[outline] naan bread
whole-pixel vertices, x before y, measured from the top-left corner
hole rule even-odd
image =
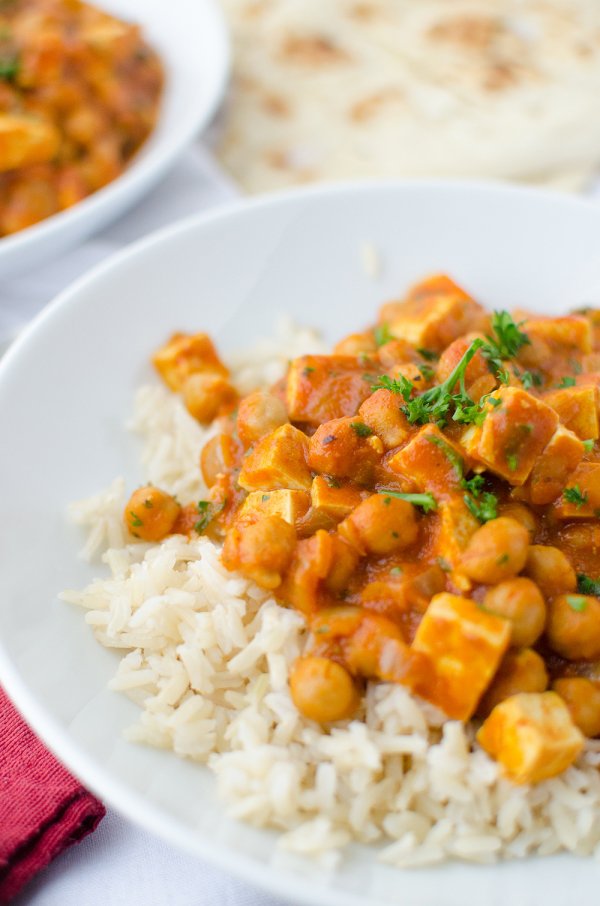
[[[216,152],[227,170],[251,193],[314,181],[380,177],[465,177],[509,179],[581,188],[600,162],[600,0],[222,0],[233,32],[234,76]]]

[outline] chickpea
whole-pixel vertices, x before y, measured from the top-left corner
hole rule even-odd
[[[290,688],[292,699],[300,712],[309,719],[321,723],[326,723],[345,719],[351,717],[358,707],[360,699],[354,680],[346,669],[336,662],[324,657],[309,656],[297,659],[290,673]]]
[[[263,437],[288,422],[288,414],[284,403],[277,397],[267,392],[257,391],[242,399],[239,405],[237,420],[238,435],[244,447],[248,448]]]
[[[138,489],[133,493],[126,505],[124,513],[124,520],[130,533],[141,540],[152,542],[160,541],[170,533],[181,511],[181,507],[171,495],[153,486],[147,486]]]
[[[499,512],[500,516],[511,518],[518,522],[526,528],[532,541],[537,531],[537,521],[533,512],[525,504],[514,502],[510,502],[499,506]]]
[[[383,494],[373,494],[359,504],[356,508],[338,527],[339,533],[362,554],[366,553],[382,556],[409,546],[416,540],[419,530],[414,507],[406,501]]]
[[[191,374],[184,380],[182,390],[184,403],[192,416],[199,421],[206,424],[214,419],[222,406],[232,404],[236,398],[236,392],[228,379],[215,372],[206,371]]]
[[[337,534],[330,535],[332,547],[331,565],[325,580],[325,585],[328,590],[335,594],[341,592],[346,588],[351,576],[355,572],[359,559],[359,554],[353,547]]]
[[[511,624],[511,644],[516,647],[527,647],[533,645],[543,632],[546,620],[546,606],[543,596],[534,582],[527,578],[519,577],[506,580],[491,588],[487,591],[483,602],[485,609],[508,620]]]
[[[203,447],[200,457],[200,466],[205,483],[210,489],[217,481],[219,476],[232,468],[235,460],[235,442],[229,435],[221,433],[211,438]]]
[[[520,693],[535,693],[544,692],[548,685],[548,676],[543,658],[529,647],[518,650],[511,650],[505,655],[491,684],[481,700],[477,710],[478,716],[485,717],[492,711],[494,707],[510,696]]]
[[[600,687],[595,683],[583,677],[568,677],[555,680],[552,685],[553,690],[564,700],[571,714],[573,721],[585,736],[592,738],[600,735]]]
[[[527,560],[523,572],[537,584],[544,595],[548,597],[566,592],[575,591],[577,584],[575,570],[563,552],[556,547],[541,545],[531,545],[528,551]]]
[[[547,638],[552,649],[569,660],[600,658],[600,601],[596,597],[574,594],[561,595],[550,602],[547,629]]]
[[[333,351],[334,355],[358,356],[362,354],[375,354],[377,351],[377,345],[374,337],[372,333],[356,333],[346,337],[336,344]]]
[[[529,543],[529,535],[525,527],[514,519],[507,517],[500,517],[484,524],[472,536],[462,556],[461,565],[465,574],[474,581],[492,585],[517,575],[525,565]]]
[[[283,574],[291,562],[296,544],[296,533],[294,527],[278,516],[266,516],[256,523],[234,526],[227,534],[222,553],[222,562],[229,571],[238,570],[262,587],[270,590],[276,588],[281,584]]]

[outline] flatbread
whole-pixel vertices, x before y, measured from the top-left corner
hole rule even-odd
[[[579,188],[591,177],[600,161],[600,2],[596,0],[222,0],[232,31],[234,51],[233,81],[216,150],[225,167],[248,192],[259,192],[312,181],[357,178],[467,177],[518,180]]]

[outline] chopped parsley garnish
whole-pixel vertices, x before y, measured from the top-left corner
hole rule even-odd
[[[132,509],[129,512],[131,524],[135,528],[143,526],[143,521],[139,517]]]
[[[496,564],[498,565],[502,565],[507,564],[510,558],[509,553],[505,552],[496,559]]]
[[[478,497],[482,490],[485,484],[485,480],[483,476],[478,474],[469,479],[463,478],[461,482],[462,487],[475,497]]]
[[[384,323],[376,327],[374,331],[374,336],[377,347],[381,347],[389,342],[394,339],[393,335],[390,332],[388,324]]]
[[[266,493],[264,494],[263,494],[261,499],[263,503],[264,502],[267,502],[270,498],[270,494]]]
[[[571,376],[564,376],[556,386],[560,389],[572,387],[576,385],[576,379]]]
[[[10,81],[14,80],[19,73],[21,66],[19,53],[9,46],[0,47],[0,80]]]
[[[393,567],[390,571],[390,575],[394,575],[394,576],[403,574],[403,570],[402,567],[396,566],[397,567]]]
[[[493,493],[485,492],[475,499],[467,494],[464,497],[464,501],[473,516],[483,523],[497,518],[498,512],[497,508],[498,504],[497,498]]]
[[[354,431],[359,437],[370,437],[373,433],[372,429],[365,424],[361,422],[352,422],[351,427]]]
[[[491,324],[494,337],[487,337],[488,342],[485,353],[490,360],[495,359],[505,360],[514,358],[522,347],[530,344],[530,339],[525,333],[521,332],[509,312],[505,311],[494,311]]]
[[[586,452],[590,452],[593,450],[595,442],[594,439],[583,440],[583,444],[585,451]]]
[[[579,508],[589,501],[587,492],[582,492],[579,486],[576,485],[572,487],[568,487],[563,490],[563,498],[568,502],[573,504]]]
[[[425,380],[430,380],[434,377],[435,372],[433,367],[424,363],[422,363],[417,366],[421,374]]]
[[[588,576],[580,572],[577,576],[577,588],[580,593],[587,595],[600,596],[600,579],[595,580]]]
[[[148,497],[149,498],[145,498],[143,502],[143,506],[147,509],[152,509],[154,505],[152,499]]]
[[[513,368],[515,376],[521,381],[525,390],[529,390],[532,386],[538,388],[543,385],[543,379],[539,372],[528,370],[522,372],[516,367]]]
[[[410,399],[414,387],[411,381],[407,378],[400,374],[397,379],[393,379],[386,375],[381,375],[372,386],[372,390],[385,389],[391,392],[402,396],[406,402]]]
[[[403,493],[384,488],[379,490],[378,493],[391,497],[407,501],[415,506],[420,507],[426,514],[437,510],[437,502],[431,493]]]
[[[510,453],[506,455],[506,460],[508,467],[511,472],[516,472],[518,465],[518,456],[514,453]]]
[[[303,375],[307,377],[316,370],[315,369],[315,368],[311,366],[306,366],[303,370]]]
[[[197,503],[197,510],[200,516],[199,520],[195,523],[194,528],[195,531],[200,534],[204,532],[212,520],[213,516],[213,511],[211,503],[205,500],[202,500]]]
[[[566,601],[569,607],[573,610],[580,613],[584,611],[588,605],[588,601],[583,597],[575,595],[566,595]]]
[[[416,352],[417,351],[420,356],[428,361],[433,361],[437,360],[438,356],[436,352],[425,348],[417,348]]]

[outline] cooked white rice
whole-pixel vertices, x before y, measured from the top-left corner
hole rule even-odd
[[[567,850],[579,854],[600,856],[600,741],[589,741],[577,764],[558,778],[530,787],[515,786],[501,777],[498,767],[475,743],[470,728],[451,721],[398,685],[370,684],[360,716],[326,730],[300,716],[292,702],[287,685],[289,666],[303,649],[305,631],[301,615],[281,607],[256,585],[222,568],[217,547],[208,540],[172,536],[157,546],[135,542],[124,530],[122,519],[126,484],[118,478],[108,490],[70,508],[72,517],[90,532],[82,554],[88,558],[100,553],[110,575],[92,582],[85,590],[63,592],[62,599],[86,608],[86,619],[101,644],[125,652],[110,688],[124,692],[140,706],[140,720],[127,733],[129,740],[165,748],[210,767],[231,816],[261,827],[280,828],[279,846],[333,864],[350,841],[385,844],[374,850],[381,861],[400,867],[422,866],[453,858],[480,862]],[[198,452],[207,434],[188,415],[178,398],[157,385],[139,390],[132,427],[143,436],[143,476],[189,502],[206,494],[198,468]],[[275,341],[261,343],[258,352],[234,361],[236,381],[245,390],[278,379],[288,358],[320,345],[313,334],[283,328]]]

